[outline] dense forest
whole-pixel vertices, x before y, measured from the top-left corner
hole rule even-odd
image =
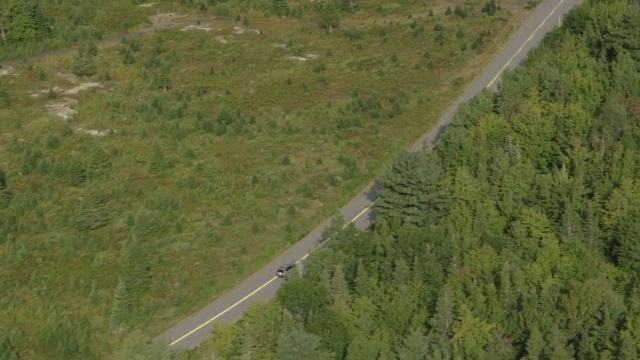
[[[567,16],[563,26],[550,34],[519,69],[506,74],[497,96],[484,92],[460,108],[451,126],[432,151],[401,155],[384,177],[384,186],[374,230],[362,233],[352,228],[335,233],[332,245],[311,257],[299,275],[288,279],[272,302],[252,308],[239,323],[229,326],[217,326],[212,341],[188,356],[194,359],[206,358],[213,347],[222,359],[572,359],[640,359],[640,41],[640,4],[633,0],[590,1]]]

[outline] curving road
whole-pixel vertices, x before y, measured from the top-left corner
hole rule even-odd
[[[306,258],[311,251],[329,241],[325,236],[325,230],[331,221],[326,220],[300,241],[263,268],[198,312],[181,321],[172,328],[160,335],[160,339],[166,341],[175,349],[190,349],[195,347],[211,335],[210,324],[215,321],[222,322],[231,322],[241,317],[247,307],[255,302],[264,300],[273,296],[281,284],[281,279],[275,277],[275,271],[279,265],[293,261],[300,262]],[[506,69],[515,67],[525,58],[528,51],[539,43],[546,33],[558,25],[565,14],[583,0],[546,0],[539,5],[511,39],[502,52],[489,66],[482,75],[471,84],[460,98],[451,105],[435,128],[425,134],[411,147],[412,152],[427,146],[432,146],[450,122],[459,104],[467,102],[477,93],[486,88],[495,91],[502,72]],[[341,210],[348,225],[352,223],[358,228],[363,229],[369,226],[375,211],[374,206],[378,197],[379,183],[375,182]]]

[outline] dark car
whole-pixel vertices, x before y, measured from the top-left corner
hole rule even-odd
[[[277,269],[276,275],[281,278],[284,278],[289,271],[295,267],[295,264],[291,263],[290,264],[286,264],[281,266]]]

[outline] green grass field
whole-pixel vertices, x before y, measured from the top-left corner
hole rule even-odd
[[[445,15],[448,2],[418,2],[409,0],[379,5],[371,1],[360,1],[360,13],[344,16],[340,26],[329,35],[317,25],[313,9],[306,5],[303,17],[277,17],[258,10],[242,11],[238,22],[208,22],[199,14],[201,28],[185,31],[183,26],[147,34],[135,40],[108,44],[98,50],[95,75],[83,79],[72,74],[75,52],[5,68],[0,84],[0,132],[0,167],[7,175],[7,188],[14,194],[5,209],[0,209],[0,274],[4,294],[0,300],[0,323],[25,358],[54,358],[63,352],[56,343],[89,342],[96,357],[109,352],[123,332],[110,320],[114,311],[114,293],[120,277],[130,282],[131,306],[127,308],[123,327],[139,327],[152,337],[197,309],[256,270],[332,214],[382,170],[392,157],[433,125],[441,113],[484,67],[528,13],[522,1],[501,1],[502,9],[490,16],[481,11],[484,1],[467,1],[466,13]],[[137,252],[123,246],[131,237],[137,239]],[[57,113],[71,116],[65,122]],[[72,91],[83,84],[87,89]]]

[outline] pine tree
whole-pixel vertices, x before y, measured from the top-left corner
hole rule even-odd
[[[165,92],[166,91],[172,87],[171,70],[169,66],[167,65],[163,65],[165,66],[161,66],[157,74],[156,80],[158,88],[162,88]]]
[[[485,4],[482,9],[482,13],[483,12],[489,15],[494,15],[496,12],[498,8],[498,7],[495,2],[495,0],[488,0]]]
[[[109,224],[110,218],[104,201],[100,195],[94,190],[88,190],[85,194],[82,204],[78,209],[76,213],[75,228],[81,231],[85,231],[94,230],[105,226]]]
[[[11,340],[7,337],[4,336],[0,338],[0,360],[20,360],[21,358],[18,352],[14,347],[11,342]]]
[[[338,27],[340,24],[340,13],[338,5],[336,4],[334,0],[327,0],[319,5],[319,25],[323,28],[327,30],[331,33],[332,28]]]
[[[330,292],[333,297],[335,301],[343,301],[347,304],[350,300],[351,296],[350,296],[348,284],[346,280],[342,265],[337,265],[335,269],[332,277],[330,283]]]
[[[5,174],[1,169],[0,171],[0,209],[7,207],[11,199],[12,195],[10,191],[7,187],[6,175]]]
[[[150,288],[151,284],[151,274],[147,252],[142,246],[136,236],[129,238],[124,247],[125,263],[125,273],[124,280],[126,288],[129,290],[133,304],[137,303],[140,299],[142,295],[146,293]]]
[[[299,359],[311,360],[332,359],[334,355],[321,349],[321,339],[318,335],[309,334],[301,330],[295,329],[291,331],[283,331],[277,339],[276,351],[275,358],[281,360],[301,360]]]
[[[87,171],[85,166],[82,161],[79,157],[72,158],[70,163],[68,172],[69,180],[69,186],[81,186],[85,184],[87,180]]]
[[[107,178],[111,174],[112,168],[112,163],[110,155],[103,149],[100,145],[96,144],[91,151],[91,155],[89,167],[90,174],[93,179],[103,179]]]
[[[272,0],[272,10],[276,15],[281,16],[286,15],[288,12],[288,7],[287,0]]]
[[[429,348],[427,339],[424,335],[419,332],[415,331],[411,331],[403,340],[402,344],[396,348],[396,352],[398,356],[398,360],[418,360],[425,359],[429,352]]]
[[[444,214],[444,210],[448,207],[448,194],[437,186],[441,170],[439,166],[432,157],[424,153],[403,153],[394,163],[391,168],[383,177],[384,188],[380,191],[381,199],[378,205],[378,215],[391,223],[394,219],[398,219],[405,223],[411,223],[421,226],[425,226],[431,223]]]
[[[93,51],[87,46],[81,46],[78,51],[72,70],[75,75],[84,77],[93,75],[96,71],[96,67],[93,54],[92,56]]]
[[[123,325],[128,321],[131,314],[132,301],[132,297],[130,292],[122,278],[119,278],[119,281],[114,293],[114,298],[113,305],[111,313],[111,320],[114,325]]]
[[[96,57],[98,54],[98,49],[93,40],[94,39],[90,39],[87,45],[86,50],[89,56],[90,55],[92,57]]]
[[[152,174],[158,174],[162,173],[166,169],[167,169],[169,164],[167,160],[161,147],[157,145],[149,162],[149,172]]]

